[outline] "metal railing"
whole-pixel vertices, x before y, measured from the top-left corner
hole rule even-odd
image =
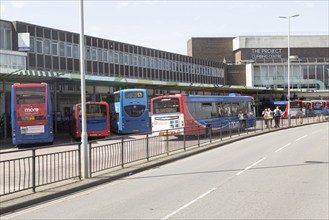
[[[92,175],[97,175],[97,173],[115,168],[119,168],[131,163],[144,163],[149,161],[153,158],[162,157],[196,148],[205,147],[210,144],[237,137],[267,130],[286,128],[289,127],[287,119],[280,119],[280,128],[266,128],[263,118],[259,118],[252,124],[248,120],[242,123],[238,123],[231,121],[227,129],[223,129],[223,123],[214,124],[205,128],[199,126],[185,127],[183,131],[174,135],[168,135],[160,136],[153,132],[135,135],[135,137],[127,136],[112,137],[89,142],[90,156],[90,170]],[[42,147],[10,151],[6,152],[0,152],[0,196],[14,193],[30,189],[35,192],[37,187],[71,179],[81,179],[81,168],[80,143],[74,143],[67,146],[60,146]],[[323,121],[329,121],[328,116],[322,116],[318,117],[304,117],[291,119],[291,126],[296,126],[302,124],[315,123]],[[172,134],[176,129],[171,130],[164,130],[164,134]],[[100,141],[107,144],[100,143]]]
[[[19,150],[7,152],[1,152],[0,169],[1,178],[0,183],[0,195],[10,194],[25,190],[32,189],[34,193],[37,187],[66,180],[73,178],[80,178],[81,174],[80,149],[80,143],[76,149],[68,150],[61,150],[57,152],[49,153],[41,152],[47,149],[44,147],[27,149],[25,150]],[[57,147],[51,147],[52,151]]]

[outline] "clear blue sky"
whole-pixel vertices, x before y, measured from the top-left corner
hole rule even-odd
[[[316,34],[329,35],[329,29],[329,0],[296,1],[288,0],[284,1],[280,0],[271,1],[267,0],[259,1],[231,1],[225,0],[199,1],[109,1],[84,0],[84,7],[85,34],[103,38],[137,45],[176,53],[187,54],[187,41],[192,37],[233,37],[241,35],[288,35],[288,19],[278,19],[278,16],[288,16],[300,13],[300,17],[291,19],[291,34],[311,35]],[[47,0],[30,1],[0,0],[1,10],[1,19],[12,21],[21,21],[48,27],[80,33],[80,1],[76,0],[55,1]]]

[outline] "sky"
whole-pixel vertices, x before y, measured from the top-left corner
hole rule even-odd
[[[299,17],[291,18],[290,35],[329,35],[329,0],[301,0],[297,1],[289,0],[264,0],[260,1],[214,0],[205,1],[201,0],[187,1],[188,0],[144,1],[84,0],[84,33],[87,35],[136,45],[185,55],[187,54],[187,41],[193,37],[235,37],[245,35],[287,35],[289,28],[288,19],[280,19],[279,16],[291,16],[299,13]],[[32,1],[26,0],[19,1],[15,0],[0,0],[0,18],[9,21],[20,21],[76,33],[80,33],[80,0],[36,0]]]

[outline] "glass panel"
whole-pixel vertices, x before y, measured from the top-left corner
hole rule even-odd
[[[38,38],[36,40],[36,52],[42,54],[43,52],[43,43],[42,39]]]
[[[72,56],[72,45],[70,43],[66,43],[66,57],[67,57],[71,58]]]
[[[56,41],[52,41],[52,55],[57,56],[58,56],[58,42]]]
[[[64,42],[60,42],[59,45],[59,55],[63,57],[65,56],[65,46]]]
[[[153,101],[153,110],[154,114],[169,113],[175,113],[180,112],[179,100],[176,98],[164,98],[166,99],[161,99]]]

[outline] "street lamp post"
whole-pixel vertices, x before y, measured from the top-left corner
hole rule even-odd
[[[84,25],[83,0],[80,0],[80,22],[81,26],[80,41],[80,59],[81,91],[81,121],[82,126],[81,139],[81,167],[82,171],[81,174],[82,178],[89,178],[90,176],[90,151],[88,143],[87,131],[86,124],[86,96],[85,75],[85,68],[84,39]]]
[[[288,87],[288,95],[287,99],[288,103],[288,110],[287,108],[288,114],[288,124],[289,128],[291,125],[291,121],[290,106],[290,19],[299,16],[299,14],[294,14],[296,15],[288,16],[279,16],[279,18],[288,19],[288,44],[287,48],[288,52],[288,70],[287,76],[288,80],[287,79]]]

